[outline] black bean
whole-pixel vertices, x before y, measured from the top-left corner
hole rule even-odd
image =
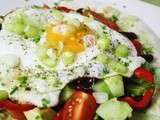
[[[149,54],[145,54],[140,56],[142,57],[148,62],[152,62],[154,58],[153,55]]]
[[[132,40],[138,39],[138,37],[135,33],[131,32],[119,32],[129,39]]]
[[[90,93],[92,92],[92,86],[95,82],[97,79],[95,78],[85,77],[81,77],[83,78],[79,78],[75,80],[71,83],[74,87],[77,91],[78,90]]]
[[[81,14],[83,14],[84,10],[83,8],[80,8],[75,11]]]

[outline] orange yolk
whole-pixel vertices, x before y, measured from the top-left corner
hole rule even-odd
[[[92,32],[87,28],[85,28],[87,27],[83,25],[79,28],[74,27],[72,32],[69,32],[65,34],[58,32],[53,31],[53,27],[51,27],[51,26],[47,28],[46,33],[46,40],[49,47],[54,48],[59,50],[60,49],[59,46],[60,48],[60,43],[63,43],[63,46],[62,51],[68,51],[76,53],[80,53],[80,52],[84,51],[85,48],[82,40],[82,37]]]

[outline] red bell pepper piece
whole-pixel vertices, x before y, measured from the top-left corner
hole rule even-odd
[[[149,104],[151,101],[154,91],[153,89],[149,89],[145,91],[141,99],[137,101],[135,100],[131,97],[125,97],[120,99],[120,101],[123,101],[128,103],[133,109],[138,110],[142,110],[146,108]]]
[[[119,28],[116,23],[109,20],[98,13],[94,12],[95,11],[90,11],[90,13],[94,18],[95,19],[100,22],[106,25],[110,28],[114,30],[119,31]]]
[[[56,9],[61,11],[69,13],[68,12],[72,11],[73,10],[64,6],[59,6],[57,7],[56,8]]]
[[[0,107],[3,108],[4,108],[8,110],[19,111],[23,112],[34,108],[34,106],[30,104],[18,104],[13,102],[9,100],[3,100],[5,101],[0,101]]]
[[[14,110],[7,110],[7,111],[12,117],[13,118],[16,120],[27,120],[23,112],[18,111]]]
[[[138,78],[142,78],[143,79],[148,83],[153,83],[154,79],[154,78],[151,72],[144,68],[140,67],[138,68],[134,71],[134,75]]]

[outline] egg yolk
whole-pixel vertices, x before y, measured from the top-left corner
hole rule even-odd
[[[64,51],[68,51],[76,53],[80,53],[80,52],[84,51],[85,48],[82,40],[82,37],[86,35],[91,33],[91,30],[87,27],[84,25],[79,26],[81,27],[77,27],[73,25],[65,24],[58,24],[60,25],[52,26],[47,27],[46,32],[46,40],[49,47]]]

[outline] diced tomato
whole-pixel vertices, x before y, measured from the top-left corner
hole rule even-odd
[[[30,104],[17,104],[13,102],[12,102],[9,100],[3,100],[5,101],[0,101],[0,107],[4,108],[8,110],[12,110],[15,111],[13,110],[21,111],[21,112],[29,110],[33,108],[34,106]]]
[[[62,112],[62,116],[61,114],[62,119],[60,120],[92,120],[95,113],[95,111],[97,107],[97,106],[96,102],[93,96],[89,94],[79,91],[76,91],[72,96],[66,103]]]
[[[23,112],[12,110],[7,110],[7,111],[12,117],[13,118],[16,120],[26,120],[26,118]]]
[[[140,78],[144,79],[147,83],[153,83],[154,79],[153,74],[151,72],[144,68],[140,67],[138,68],[134,71],[134,74],[136,77],[142,79]]]
[[[139,55],[141,52],[142,48],[142,44],[137,40],[131,40],[131,41],[135,47]]]
[[[95,19],[102,23],[106,25],[110,28],[114,30],[119,31],[119,29],[118,25],[114,22],[113,22],[106,18],[101,15],[100,14],[93,11],[90,11],[91,14],[94,18]]]

